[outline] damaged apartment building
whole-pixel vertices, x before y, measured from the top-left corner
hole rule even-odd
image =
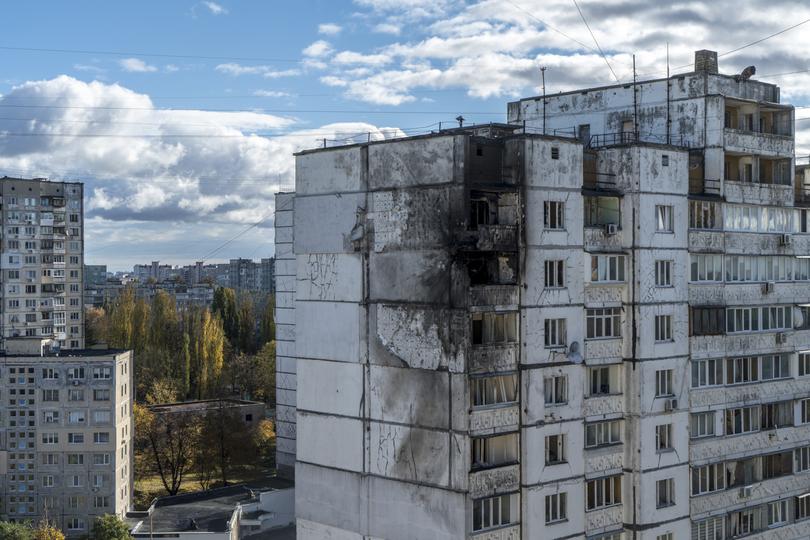
[[[295,480],[298,539],[457,539],[717,540],[741,537],[784,540],[810,537],[810,239],[805,177],[795,176],[793,107],[780,103],[779,87],[742,76],[719,75],[716,52],[698,51],[693,72],[657,80],[529,98],[508,105],[508,124],[452,129],[421,136],[305,151],[297,154],[295,192],[278,195],[276,213],[279,465]]]

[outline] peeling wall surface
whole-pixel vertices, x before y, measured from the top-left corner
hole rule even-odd
[[[667,80],[548,96],[546,131],[589,123],[591,134],[622,132],[632,119],[634,92],[639,110],[639,132],[664,132],[664,141],[634,140],[588,148],[574,137],[539,136],[503,125],[498,136],[483,136],[473,129],[298,154],[294,216],[276,215],[296,232],[277,234],[277,242],[293,242],[294,261],[280,260],[278,314],[285,318],[287,366],[297,377],[292,396],[298,538],[369,539],[601,539],[621,532],[623,540],[696,539],[704,520],[718,516],[723,539],[739,534],[740,511],[753,511],[767,521],[769,504],[785,500],[785,521],[752,528],[752,538],[806,539],[798,498],[810,490],[810,354],[809,276],[773,282],[731,282],[721,267],[716,280],[705,282],[706,255],[781,256],[797,266],[810,252],[810,233],[799,231],[800,212],[788,240],[784,234],[724,230],[723,214],[733,204],[784,209],[794,205],[793,186],[723,180],[725,156],[742,150],[764,157],[792,153],[793,137],[728,132],[723,116],[730,101],[758,111],[780,107],[776,86],[696,72],[670,79],[667,115]],[[751,490],[730,479],[710,493],[700,493],[700,467],[717,464],[740,475],[751,459]],[[768,321],[789,305],[793,322],[777,329],[754,328],[729,308],[768,308]],[[542,100],[532,98],[508,105],[510,120],[534,129],[542,125]],[[696,203],[715,204],[716,224],[710,228],[695,221]],[[701,191],[694,191],[694,149],[703,152]],[[767,455],[781,452],[790,457],[791,470],[778,469]],[[703,308],[722,320],[712,328]],[[674,144],[666,144],[667,119]],[[494,504],[502,521],[492,523]]]

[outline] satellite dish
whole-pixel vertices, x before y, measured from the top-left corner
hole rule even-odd
[[[752,76],[756,74],[756,66],[748,66],[743,70],[741,74],[734,77],[737,82],[749,80]]]

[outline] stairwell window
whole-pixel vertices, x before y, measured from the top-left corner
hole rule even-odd
[[[562,201],[544,201],[544,228],[548,230],[561,230],[565,229],[565,203]]]
[[[673,232],[673,207],[669,205],[656,205],[656,232],[665,232],[669,233]]]
[[[545,436],[545,465],[552,465],[566,462],[566,452],[565,448],[566,438],[566,434],[556,434],[556,435]]]
[[[656,287],[672,287],[672,272],[673,260],[656,260],[655,265],[655,281]]]
[[[672,315],[655,315],[655,342],[665,342],[672,341]]]
[[[658,452],[671,450],[673,448],[672,443],[672,424],[661,424],[656,426],[656,449]]]
[[[544,324],[544,344],[546,348],[557,348],[566,346],[566,319],[545,319]]]
[[[665,370],[656,370],[656,397],[668,397],[674,395],[673,380],[673,370],[669,369]]]
[[[675,505],[675,499],[674,478],[668,478],[666,479],[658,480],[656,483],[656,494],[657,498],[656,503],[656,508],[663,508]]]
[[[557,493],[545,496],[545,524],[551,524],[567,520],[567,493]]]
[[[545,288],[565,288],[565,260],[547,260],[544,262],[545,278]]]
[[[557,375],[559,376],[548,377],[544,379],[544,399],[546,405],[559,405],[567,403],[568,381],[566,375]]]

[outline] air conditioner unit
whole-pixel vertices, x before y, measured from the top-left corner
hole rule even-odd
[[[608,223],[610,224],[605,224],[605,228],[604,231],[607,236],[612,236],[617,234],[618,232],[618,224]]]
[[[782,246],[790,246],[792,241],[791,236],[790,234],[782,234],[779,240],[779,244]]]
[[[751,497],[752,493],[753,486],[749,485],[750,486],[744,486],[740,488],[739,495],[740,498],[747,498]]]
[[[784,333],[785,332],[780,332],[776,334],[775,340],[777,344],[783,344],[787,343],[788,334]]]
[[[763,288],[763,293],[765,294],[769,294],[774,292],[775,288],[775,282],[771,281],[764,283]]]
[[[674,398],[672,399],[668,399],[665,401],[664,408],[667,412],[673,411],[677,410],[678,406],[678,400]]]

